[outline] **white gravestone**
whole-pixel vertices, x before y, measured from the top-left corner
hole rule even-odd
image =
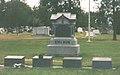
[[[0,34],[2,34],[6,31],[5,30],[4,28],[0,28]]]
[[[81,33],[83,32],[83,29],[80,27],[78,27],[77,31]]]
[[[94,37],[96,35],[92,32],[90,32],[90,37]],[[85,31],[86,35],[84,36],[88,37],[89,36],[89,32],[87,31]]]
[[[51,28],[47,27],[43,26],[44,27],[33,27],[33,35],[49,35],[49,29]]]
[[[96,34],[101,34],[99,30],[93,30],[93,33]]]

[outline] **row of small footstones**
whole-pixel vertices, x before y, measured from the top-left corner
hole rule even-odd
[[[53,56],[44,56],[40,55],[38,56],[34,56],[32,60],[32,67],[52,67],[53,65]],[[111,69],[112,67],[112,59],[108,57],[93,57],[92,62],[92,68],[105,69]],[[4,66],[7,67],[17,67],[15,68],[19,67],[19,68],[25,65],[25,57],[23,56],[6,56],[4,59]],[[82,57],[64,57],[63,60],[63,66],[61,67],[68,68],[78,68],[82,67]]]

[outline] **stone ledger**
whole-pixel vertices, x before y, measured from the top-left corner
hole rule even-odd
[[[32,66],[35,67],[51,67],[52,65],[53,57],[51,56],[43,56],[43,58],[38,57],[40,56],[35,56],[33,57]]]
[[[4,59],[4,66],[11,67],[15,66],[13,65],[16,64],[25,64],[25,57],[23,56],[6,56]]]
[[[80,68],[82,63],[81,64],[82,57],[64,57],[63,60],[63,67],[68,68]]]
[[[107,57],[93,57],[92,62],[92,66],[93,68],[104,69],[111,69],[112,67],[112,59]]]

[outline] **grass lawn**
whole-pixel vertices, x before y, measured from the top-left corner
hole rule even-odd
[[[0,67],[0,75],[114,75],[120,75],[120,34],[118,37],[118,41],[112,41],[112,35],[97,35],[96,37],[92,38],[92,42],[88,43],[86,38],[81,38],[83,35],[77,33],[76,37],[77,35],[78,43],[79,43],[81,47],[80,48],[80,56],[84,57],[83,58],[82,62],[82,66],[87,67],[91,66],[92,62],[91,64],[92,57],[100,56],[100,57],[104,56],[105,57],[111,57],[113,62],[113,67],[117,69],[114,70],[110,69],[103,70],[105,69],[86,69],[82,68],[76,69],[64,68],[60,69],[46,68],[28,68],[20,69],[4,68],[4,69]],[[37,36],[30,36],[32,35],[28,33],[24,33],[17,36],[14,34],[4,35],[0,35],[0,64],[3,65],[4,61],[3,61],[5,56],[8,55],[23,55],[27,58],[31,58],[35,55],[42,54],[40,53],[44,54],[46,53],[47,45],[49,44],[50,38],[51,37]],[[56,57],[54,59],[62,60],[62,57]],[[28,63],[29,65],[29,62]]]

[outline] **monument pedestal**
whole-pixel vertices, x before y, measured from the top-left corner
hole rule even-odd
[[[46,47],[48,47],[47,54],[50,55],[54,55],[67,56],[78,56],[80,52],[80,46],[81,45],[77,44],[77,39],[76,38],[72,38],[58,37],[54,37],[56,38],[52,38],[50,44]]]

